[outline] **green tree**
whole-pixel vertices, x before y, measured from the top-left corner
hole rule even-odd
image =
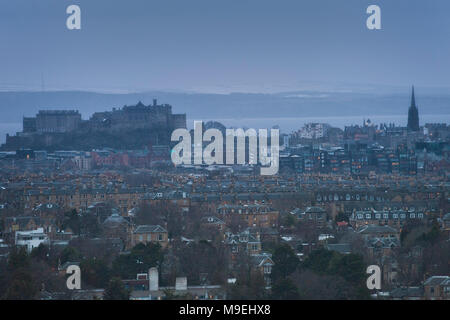
[[[161,246],[158,244],[149,243],[147,244],[140,243],[133,247],[130,254],[120,255],[113,261],[112,270],[112,274],[122,279],[126,279],[135,278],[137,273],[148,272],[149,268],[154,267],[158,267],[162,264],[163,258],[163,254]]]
[[[63,225],[62,224],[63,229],[68,228],[72,230],[74,234],[80,234],[80,217],[77,212],[76,209],[72,209],[74,210],[69,211],[64,214],[64,218]]]
[[[277,247],[274,252],[272,259],[274,263],[274,267],[272,269],[272,273],[271,275],[273,280],[275,281],[279,279],[287,277],[295,271],[299,264],[299,260],[295,254],[294,250],[288,245],[284,244]]]
[[[329,262],[328,273],[332,275],[338,275],[342,277],[351,283],[355,284],[359,284],[363,282],[366,277],[365,269],[365,265],[362,256],[354,254],[343,255],[339,254],[335,254]]]
[[[79,221],[80,233],[88,237],[89,238],[94,238],[100,236],[102,231],[97,217],[92,213],[87,213],[82,215]]]
[[[252,271],[244,272],[238,276],[236,283],[228,286],[228,295],[229,299],[236,300],[249,300],[247,299],[255,300],[259,300],[267,298],[266,286],[264,278],[260,271],[254,270]]]
[[[7,272],[10,276],[7,286],[7,290],[4,294],[4,299],[19,300],[29,300],[35,298],[38,291],[37,285],[33,279],[30,267],[31,263],[29,255],[24,247],[13,247],[9,254],[7,268]]]
[[[70,262],[75,262],[80,261],[82,257],[79,251],[75,248],[71,246],[66,246],[62,251],[60,255],[60,263],[63,264],[69,261]]]
[[[47,261],[48,259],[49,254],[49,250],[48,246],[47,246],[42,243],[37,247],[33,248],[33,249],[30,255],[31,257],[32,258],[44,261]]]
[[[96,288],[104,288],[108,283],[110,275],[110,271],[105,262],[101,259],[90,258],[92,259],[86,259],[80,262],[80,267],[82,276],[82,280],[86,283]]]
[[[419,242],[423,242],[427,244],[431,244],[432,245],[438,242],[441,236],[441,232],[440,229],[439,224],[435,218],[432,223],[432,226],[429,232],[425,233],[420,237],[418,238]]]
[[[286,215],[283,221],[284,226],[287,227],[292,227],[296,225],[296,218],[293,214],[289,214],[287,215]]]
[[[105,289],[103,297],[104,300],[129,300],[130,296],[130,292],[125,287],[120,278],[114,277],[109,282],[106,288]]]
[[[8,259],[8,268],[12,271],[22,268],[28,268],[30,264],[30,260],[26,250],[25,247],[13,247],[9,254]]]
[[[319,274],[323,275],[328,273],[329,263],[333,256],[333,252],[325,249],[319,249],[311,252],[302,264],[302,268],[303,268],[309,269]]]
[[[365,286],[365,281],[366,277],[364,260],[362,256],[357,254],[351,254],[345,255],[324,249],[313,250],[301,266],[302,271],[310,270],[323,278],[328,277],[327,283],[331,286],[337,284],[340,289],[340,293],[335,295],[336,298],[343,299],[347,298],[366,299],[368,296],[368,292]],[[312,282],[312,285],[316,287],[316,289],[321,287],[323,285]],[[312,288],[308,288],[309,292],[314,291]]]
[[[24,269],[19,269],[14,272],[10,283],[5,294],[5,299],[10,300],[31,300],[35,298],[37,293],[38,293],[38,289],[33,280],[32,276],[28,270]]]
[[[348,216],[343,212],[339,212],[335,217],[335,222],[340,222],[344,221],[348,222],[349,220]]]
[[[272,289],[272,297],[273,299],[282,300],[296,300],[300,298],[300,294],[298,289],[291,279],[287,278],[283,279],[280,279],[273,284]]]

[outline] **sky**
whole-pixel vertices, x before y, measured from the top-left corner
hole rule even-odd
[[[341,90],[384,85],[391,86],[450,87],[450,0],[440,0],[207,0],[0,0],[0,90],[83,90],[107,92],[131,92],[153,90],[208,92],[276,92],[300,90]],[[382,30],[368,30],[366,26],[366,9],[371,3],[381,7]],[[73,3],[81,7],[81,30],[67,30],[66,25],[66,8]]]

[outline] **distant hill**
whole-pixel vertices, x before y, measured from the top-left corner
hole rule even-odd
[[[256,118],[289,117],[342,116],[393,115],[406,114],[410,102],[409,94],[336,93],[332,92],[294,92],[271,94],[246,94],[242,93],[218,94],[153,92],[122,94],[109,94],[73,91],[58,91],[54,92],[0,92],[0,123],[21,122],[23,116],[33,116],[41,109],[78,109],[86,120],[93,112],[109,110],[121,107],[126,104],[135,104],[139,101],[149,105],[155,97],[161,103],[172,104],[174,113],[186,113],[189,119]],[[450,94],[421,94],[419,89],[417,93],[417,100],[420,114],[450,114]]]

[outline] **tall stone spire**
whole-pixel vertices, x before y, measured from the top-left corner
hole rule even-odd
[[[418,109],[416,105],[415,98],[414,86],[412,86],[411,105],[409,108],[408,113],[408,122],[407,127],[409,131],[419,131],[419,120]]]
[[[411,102],[411,106],[417,107],[416,106],[415,99],[414,86],[413,84],[412,89],[412,93]]]

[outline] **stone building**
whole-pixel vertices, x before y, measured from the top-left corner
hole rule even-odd
[[[126,128],[148,128],[172,130],[178,128],[186,128],[186,114],[172,114],[172,105],[166,104],[158,105],[157,101],[155,98],[152,105],[146,105],[141,102],[133,106],[125,106],[120,109],[113,108],[113,111],[98,112],[93,114],[89,121],[89,127],[99,130],[120,130]]]
[[[143,244],[152,243],[159,243],[163,248],[167,247],[168,243],[168,233],[166,229],[158,225],[138,225],[132,233],[131,246],[135,246],[139,243],[145,243]]]
[[[71,132],[77,130],[81,122],[81,115],[78,111],[72,110],[40,110],[36,117],[36,131],[40,133],[62,133]],[[32,120],[29,118],[24,118],[24,130],[26,125],[28,130],[31,130],[32,124]]]

